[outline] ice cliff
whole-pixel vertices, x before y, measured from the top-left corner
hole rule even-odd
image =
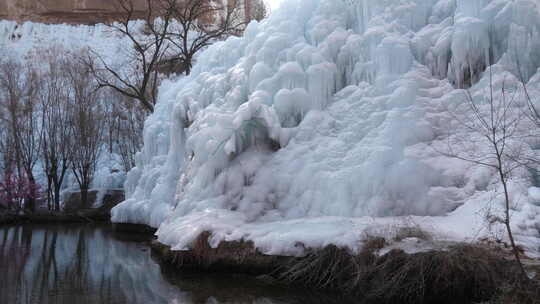
[[[270,18],[259,23],[251,23],[243,36],[216,43],[200,55],[191,76],[168,81],[162,85],[156,111],[146,122],[143,151],[138,155],[138,166],[128,174],[127,186],[128,199],[113,210],[113,221],[146,224],[157,228],[160,241],[178,250],[188,249],[191,241],[202,231],[212,231],[211,244],[215,245],[223,240],[250,239],[264,253],[301,254],[304,247],[317,247],[332,243],[356,249],[365,235],[376,227],[390,227],[411,221],[445,239],[474,240],[487,235],[504,235],[500,227],[486,224],[486,210],[498,210],[503,202],[496,173],[489,168],[445,156],[447,139],[460,129],[452,109],[465,101],[464,88],[475,98],[487,97],[490,84],[498,91],[503,85],[518,88],[517,77],[521,74],[532,96],[540,93],[540,4],[532,0],[287,0]],[[513,205],[512,218],[520,242],[531,252],[540,249],[540,197],[537,193],[535,175],[527,170],[515,171],[510,183]],[[527,149],[533,152],[537,144],[529,142]]]

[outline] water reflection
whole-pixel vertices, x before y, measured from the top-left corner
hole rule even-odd
[[[199,274],[187,274],[179,275],[159,266],[144,243],[144,238],[114,233],[108,226],[84,225],[23,225],[0,228],[0,303],[12,304],[43,303],[74,303],[78,304],[95,303],[170,303],[174,304],[247,303],[279,304],[284,303],[347,303],[342,299],[337,299],[333,296],[313,295],[303,292],[271,287],[248,277]]]

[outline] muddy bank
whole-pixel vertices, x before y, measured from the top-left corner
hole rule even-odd
[[[44,207],[46,202],[42,202],[41,207],[36,209],[34,213],[25,214],[18,214],[6,209],[0,210],[0,225],[5,224],[10,224],[27,222],[40,223],[73,223],[96,222],[106,222],[110,223],[111,215],[111,209],[124,200],[124,191],[119,189],[109,189],[105,190],[90,190],[88,193],[88,201],[83,203],[81,197],[80,192],[69,192],[64,195],[63,204],[63,211],[59,212],[55,211],[50,211]],[[99,201],[100,207],[92,207]]]
[[[237,241],[229,242],[221,242],[218,247],[214,248],[209,247],[208,239],[211,233],[205,232],[200,235],[194,242],[190,251],[173,251],[167,246],[160,243],[156,240],[152,242],[152,250],[163,261],[180,270],[194,270],[212,272],[218,272],[239,273],[255,275],[267,275],[271,274],[294,258],[283,256],[265,255],[261,253],[254,247],[252,242]]]
[[[152,235],[158,230],[154,228],[146,225],[140,224],[118,223],[112,223],[114,231],[117,232],[127,233],[138,234],[152,234]]]
[[[253,247],[253,243],[243,241],[223,242],[216,248],[211,248],[207,242],[211,234],[206,232],[200,235],[193,243],[190,251],[175,251],[154,240],[151,245],[154,255],[169,267],[178,271],[196,271],[238,273],[254,275],[269,283],[307,288],[349,295],[359,299],[361,303],[438,303],[442,304],[475,303],[489,301],[518,290],[529,290],[532,295],[529,299],[521,298],[519,303],[534,303],[540,294],[537,283],[521,282],[519,271],[514,262],[508,259],[506,254],[496,249],[481,245],[456,244],[445,249],[409,254],[397,248],[380,255],[381,243],[367,244],[364,250],[359,253],[353,254],[346,249],[330,246],[320,249],[313,249],[303,258],[264,255]]]
[[[9,224],[13,224],[22,221],[22,217],[17,215],[10,214],[4,213],[0,213],[0,225]]]
[[[97,222],[110,222],[110,215],[108,216],[96,210],[82,210],[73,213],[55,212],[41,212],[33,214],[18,214],[8,213],[0,214],[0,225],[8,224],[31,223],[74,223]]]

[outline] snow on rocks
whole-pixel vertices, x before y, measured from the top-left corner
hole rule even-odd
[[[406,216],[441,240],[472,241],[485,236],[505,236],[500,226],[486,224],[487,213],[500,211],[502,204],[497,174],[491,169],[448,157],[442,153],[453,133],[467,135],[452,112],[466,102],[463,88],[469,88],[473,98],[481,100],[489,96],[490,74],[485,72],[491,64],[497,91],[505,82],[517,89],[516,81],[520,66],[531,93],[540,92],[539,4],[531,0],[383,0],[293,0],[288,1],[267,20],[249,25],[244,36],[217,43],[201,54],[191,76],[163,84],[156,110],[146,123],[144,149],[139,156],[137,167],[127,176],[128,199],[113,210],[113,221],[147,224],[157,228],[159,241],[177,250],[189,249],[190,243],[203,231],[210,231],[213,246],[224,240],[250,239],[263,253],[300,255],[304,248],[335,244],[357,250],[370,227],[394,226]],[[518,240],[529,252],[538,252],[540,214],[533,176],[526,170],[520,170],[512,177],[513,220]],[[476,149],[481,153],[486,148],[463,145],[454,149]]]
[[[45,24],[30,22],[18,23],[14,21],[0,20],[0,50],[2,55],[15,56],[18,58],[24,58],[30,53],[39,49],[55,47],[70,51],[78,51],[85,48],[92,47],[92,49],[102,55],[108,62],[120,65],[124,62],[122,60],[125,53],[124,47],[129,44],[127,39],[116,33],[104,24],[99,24],[92,26],[87,25]],[[142,23],[136,23],[132,26],[140,26]]]

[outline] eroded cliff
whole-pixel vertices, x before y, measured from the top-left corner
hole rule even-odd
[[[0,19],[5,19],[19,21],[30,21],[46,23],[94,24],[118,20],[123,14],[121,8],[109,0],[0,0]],[[134,5],[137,15],[142,16],[145,12],[145,0],[134,0]]]

